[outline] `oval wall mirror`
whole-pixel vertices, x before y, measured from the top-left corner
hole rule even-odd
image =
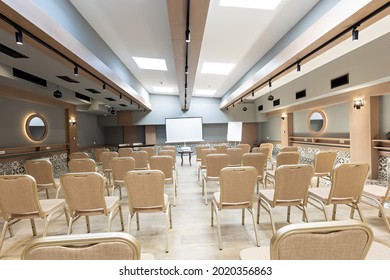
[[[313,110],[308,116],[307,124],[308,126],[309,131],[314,134],[318,135],[323,133],[326,127],[326,116],[324,112],[320,110]]]
[[[46,120],[44,117],[38,114],[32,114],[27,120],[25,126],[26,132],[27,134],[32,140],[37,141],[43,140],[46,137],[48,128]]]

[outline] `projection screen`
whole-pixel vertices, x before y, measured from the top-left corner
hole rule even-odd
[[[203,129],[202,125],[203,125],[202,117],[192,117],[188,118],[165,118],[166,136],[166,143],[178,143],[182,142],[186,143],[193,142],[199,142],[203,141]]]

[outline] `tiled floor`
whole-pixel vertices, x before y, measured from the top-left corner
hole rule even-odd
[[[245,227],[241,225],[241,210],[232,210],[222,211],[221,226],[223,250],[218,250],[217,228],[210,226],[210,205],[205,205],[197,179],[195,164],[189,166],[188,161],[184,160],[184,166],[180,166],[180,158],[178,158],[179,185],[176,206],[172,210],[173,228],[169,230],[169,243],[170,249],[169,253],[165,253],[164,246],[164,237],[165,223],[163,214],[146,214],[140,215],[140,222],[141,228],[138,232],[133,224],[131,233],[140,241],[143,252],[153,254],[157,260],[232,260],[239,259],[239,253],[242,249],[255,246],[255,237],[250,216],[247,211]],[[26,245],[36,237],[32,237],[30,222],[26,219],[14,225],[15,237],[9,238],[8,232],[0,255],[0,259],[7,260],[15,260],[20,259],[21,253]],[[375,236],[375,240],[390,247],[390,236],[381,219],[377,217],[378,212],[375,208],[362,204],[362,210],[367,222],[373,229]],[[261,224],[257,225],[261,246],[267,246],[272,236],[272,232],[268,214],[263,210],[261,214]],[[66,234],[67,230],[65,218],[61,217],[49,226],[49,235],[59,235]],[[91,232],[102,232],[106,230],[107,222],[107,217],[91,217]],[[277,229],[286,225],[286,208],[275,208],[274,215]],[[313,206],[308,206],[308,213],[310,221],[324,221],[323,214]],[[349,207],[339,205],[337,219],[349,219]],[[74,226],[74,234],[86,232],[84,219],[79,219]],[[296,223],[301,222],[301,211],[293,207],[291,222]],[[123,191],[124,196],[122,200],[125,224],[128,216],[127,196],[125,191]],[[42,235],[43,222],[36,220],[38,237]],[[120,231],[119,217],[116,217],[113,224],[113,231]],[[214,183],[209,184],[209,198],[211,199],[211,193],[219,188]],[[173,191],[171,187],[167,187],[166,192],[172,199]],[[329,214],[332,208],[327,208]],[[42,199],[45,193],[41,193]],[[1,228],[3,224],[1,220],[0,224]]]

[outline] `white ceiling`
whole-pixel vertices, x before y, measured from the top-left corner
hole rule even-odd
[[[215,90],[213,97],[221,97],[276,43],[316,4],[319,0],[282,0],[275,10],[267,10],[227,7],[219,6],[219,0],[211,0],[210,3],[197,71],[194,82],[193,95],[196,96],[196,90]],[[152,88],[160,86],[173,88],[173,94],[178,95],[177,75],[175,66],[166,0],[130,0],[125,1],[87,0],[70,0],[70,1],[141,83],[149,93],[159,94]],[[166,59],[168,71],[140,70],[132,59],[133,56]],[[227,75],[201,74],[202,62],[234,63],[236,67]]]

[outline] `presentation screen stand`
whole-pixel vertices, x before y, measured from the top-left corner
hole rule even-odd
[[[229,145],[229,142],[233,142],[234,147],[239,143],[242,141],[242,122],[228,122],[227,139]]]

